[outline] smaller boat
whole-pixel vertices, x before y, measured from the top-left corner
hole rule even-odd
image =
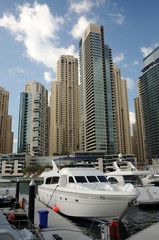
[[[38,194],[39,200],[48,206],[52,208],[56,206],[56,209],[60,211],[63,214],[71,217],[75,217],[93,220],[96,221],[108,221],[119,220],[123,217],[129,206],[138,196],[138,194],[135,190],[132,184],[126,184],[122,186],[114,186],[110,184],[104,174],[100,171],[93,167],[81,167],[83,166],[68,168],[58,169],[54,161],[52,161],[53,166],[53,170],[45,172],[40,176],[44,178],[44,183],[38,186]]]
[[[9,208],[8,207],[10,208],[12,206],[15,201],[15,190],[13,187],[10,192],[9,188],[0,188],[0,208],[7,208],[5,207]]]
[[[154,164],[152,165],[146,166],[147,170],[151,171],[150,172],[150,174],[146,176],[143,177],[142,180],[144,184],[145,185],[149,185],[158,186],[159,188],[159,166],[158,164]]]
[[[148,176],[152,173],[151,172],[147,170],[138,170],[131,162],[123,160],[121,154],[118,160],[113,162],[112,164],[113,165],[108,167],[106,172],[105,174],[108,180],[115,185],[123,185],[127,183],[129,183],[133,184],[136,190],[138,191],[139,195],[136,201],[136,204],[140,207],[154,207],[158,206],[159,202],[159,187],[152,186],[150,185],[144,184],[143,180],[143,176]]]
[[[17,230],[14,225],[12,228],[12,226],[7,220],[5,216],[1,213],[0,214],[0,239],[13,240],[33,240],[38,239],[27,229],[25,229]]]

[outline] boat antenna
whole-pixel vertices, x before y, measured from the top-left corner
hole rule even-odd
[[[121,162],[122,160],[122,153],[119,153],[118,156],[119,161]]]
[[[59,172],[59,170],[54,160],[52,160],[52,162],[53,170],[54,170],[58,172]]]

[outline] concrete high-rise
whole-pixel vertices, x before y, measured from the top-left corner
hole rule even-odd
[[[80,107],[79,94],[78,71],[78,59],[72,56],[68,56],[62,55],[59,59],[57,63],[57,82],[52,82],[51,86],[50,109],[50,155],[61,154],[72,154],[80,149]]]
[[[12,123],[12,116],[8,115],[9,97],[9,92],[4,89],[5,88],[0,87],[0,153],[4,154],[8,154],[13,152],[13,140]]]
[[[115,126],[116,122],[115,109],[115,90],[113,72],[113,64],[111,50],[108,45],[104,44],[104,27],[94,24],[89,24],[79,44],[80,64],[80,90],[81,112],[81,146],[83,151],[92,151],[96,150],[99,151],[104,150],[108,154],[112,154],[116,152],[116,130]]]
[[[135,116],[136,124],[136,135],[137,147],[133,153],[134,153],[137,160],[138,165],[144,165],[146,162],[146,152],[145,147],[144,130],[144,125],[143,121],[142,116],[141,102],[139,97],[138,97],[134,99]],[[136,152],[137,149],[137,154]]]
[[[26,84],[25,88],[25,92],[22,92],[20,96],[19,122],[18,135],[18,150],[17,148],[18,153],[24,152],[28,152],[32,156],[47,156],[49,151],[49,117],[48,96],[48,92],[42,84],[38,82],[34,81],[27,84]]]
[[[128,99],[127,82],[125,79],[121,79],[121,73],[120,69],[115,67],[115,64],[114,66],[114,77],[115,81],[116,97],[116,104],[117,122],[116,126],[117,146],[117,152],[120,153],[127,154],[131,154],[132,152],[131,133],[130,128],[129,109]]]
[[[143,73],[141,77],[139,79],[139,92],[141,100],[142,113],[144,125],[145,144],[147,157],[147,158],[150,164],[154,158],[159,158],[159,47],[156,48],[156,49],[151,52],[148,56],[143,59],[143,67],[142,71]]]

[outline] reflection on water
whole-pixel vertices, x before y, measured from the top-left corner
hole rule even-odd
[[[20,193],[23,194],[27,194],[28,196],[29,192],[29,185],[32,179],[31,178],[29,182],[20,182]],[[0,183],[0,187],[6,188],[15,187],[16,189],[16,183]],[[35,180],[37,179],[33,179],[35,183],[35,190],[37,194],[38,185],[42,184],[38,181]]]
[[[129,208],[126,214],[122,220],[123,223],[125,227],[126,231],[128,237],[134,234],[155,223],[159,221],[159,209],[141,209],[137,207],[133,207]]]

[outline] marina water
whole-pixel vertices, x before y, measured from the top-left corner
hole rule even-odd
[[[159,207],[155,209],[141,209],[135,206],[131,206],[133,207],[130,207],[125,215],[122,219],[119,225],[120,239],[121,240],[123,240],[138,232],[151,225],[154,223],[159,222]],[[100,230],[99,223],[90,221],[76,220],[78,219],[69,218],[68,220],[72,222],[72,223],[76,225],[85,232],[89,234],[95,239],[95,240],[100,239],[101,235]],[[29,182],[21,182],[20,185],[20,193],[23,194],[27,194],[28,196],[29,190]],[[16,188],[16,183],[1,183],[0,186],[6,187],[11,187],[15,186]],[[36,185],[36,191],[37,193],[37,188],[40,183],[35,181]],[[31,178],[30,181],[32,180]]]

